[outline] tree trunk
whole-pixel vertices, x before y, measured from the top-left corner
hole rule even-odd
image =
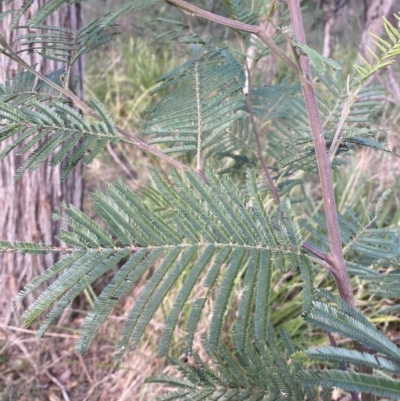
[[[361,54],[367,61],[372,62],[373,58],[372,54],[368,51],[367,47],[371,49],[375,54],[377,49],[377,48],[374,42],[375,39],[368,33],[372,33],[380,37],[383,31],[383,17],[387,17],[393,4],[393,0],[364,0],[364,25],[359,50]]]
[[[71,203],[80,208],[82,204],[83,187],[81,166],[77,167],[67,180],[61,183],[59,176],[60,166],[51,169],[45,162],[37,170],[25,172],[19,182],[14,181],[13,176],[16,170],[23,162],[23,157],[17,155],[15,151],[4,160],[1,165],[0,184],[0,204],[2,209],[0,215],[0,238],[12,241],[28,241],[41,242],[49,244],[55,243],[54,235],[59,231],[60,223],[52,221],[51,215],[55,208],[60,206],[61,201]],[[14,297],[33,278],[51,266],[57,260],[57,255],[35,256],[27,256],[23,258],[15,254],[0,255],[0,321],[7,323],[13,318],[17,324],[23,307],[18,306],[14,309]],[[82,23],[82,10],[80,4],[73,4],[68,7],[63,7],[45,22],[49,25],[60,26],[74,30],[79,29]],[[62,67],[60,63],[44,59],[35,54],[20,53],[22,57],[31,65],[37,65],[37,69],[46,74]],[[10,18],[0,21],[0,30],[14,50],[21,49],[17,38],[19,34],[26,33],[26,29],[20,29],[10,32],[8,29]],[[20,68],[15,62],[0,54],[0,82],[4,82],[7,76],[13,76]],[[78,96],[82,96],[84,67],[82,60],[74,66],[72,76],[80,76],[77,91]],[[24,4],[25,0],[17,0],[12,3],[12,8],[16,9]],[[44,4],[46,0],[37,0],[32,7],[33,11]],[[5,11],[11,6],[4,2],[0,2],[0,13]],[[29,16],[24,16],[19,25],[24,26]],[[7,143],[0,144],[0,150],[5,147]]]
[[[269,55],[259,59],[252,69],[256,74],[262,77],[260,84],[265,85],[271,84],[272,80],[276,76],[277,68],[277,59],[275,54],[272,51]],[[279,9],[276,8],[276,3],[272,2],[273,11],[270,11],[272,18],[269,22],[266,14],[261,17],[258,22],[259,25],[270,38],[275,38],[277,31],[276,25],[277,26],[279,22],[280,15]],[[255,45],[250,45],[247,50],[246,65],[250,68],[253,64],[257,55],[257,49]],[[245,72],[246,76],[246,84],[243,90],[246,95],[250,90],[248,83],[248,72],[246,68]]]
[[[323,52],[322,51],[323,56],[328,58],[332,56],[333,38],[332,32],[338,23],[339,15],[348,2],[348,0],[327,0],[324,4],[326,11],[326,17],[324,29],[324,33]]]
[[[364,0],[364,24],[363,31],[359,48],[360,53],[368,62],[373,63],[374,59],[372,55],[368,50],[369,47],[375,54],[378,50],[374,41],[376,40],[368,33],[372,33],[378,36],[381,36],[383,31],[383,17],[388,17],[390,21],[390,12],[393,5],[393,0]],[[392,65],[386,68],[386,70],[388,79],[383,82],[394,101],[400,101],[400,86],[396,78]],[[371,80],[378,78],[379,80],[379,75],[375,75]],[[392,21],[396,27],[397,21]]]

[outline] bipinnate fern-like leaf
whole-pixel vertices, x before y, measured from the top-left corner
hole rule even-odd
[[[327,131],[335,131],[342,116],[344,105],[348,99],[350,93],[356,89],[358,83],[347,83],[340,70],[334,73],[317,74],[319,81],[316,85],[319,93],[318,100],[319,108],[323,122],[324,129]],[[356,99],[351,105],[346,116],[344,128],[348,130],[366,127],[370,127],[375,125],[375,121],[374,117],[381,107],[385,95],[384,91],[384,87],[377,85],[370,86],[359,88]]]
[[[284,122],[289,126],[295,126],[300,124],[305,125],[307,124],[304,101],[301,97],[301,89],[300,85],[290,85],[284,82],[279,85],[267,85],[260,87],[253,87],[250,94],[251,98],[251,102],[254,114],[263,121],[280,121]]]
[[[361,313],[352,308],[333,294],[325,290],[319,290],[320,296],[337,304],[335,305],[319,301],[314,301],[310,310],[305,313],[305,320],[329,332],[339,334],[345,338],[349,338],[367,347],[370,351],[362,352],[357,350],[331,346],[315,348],[310,348],[303,352],[293,353],[293,360],[298,362],[341,365],[367,367],[376,371],[384,372],[384,377],[361,373],[341,371],[335,369],[325,370],[315,370],[309,369],[298,373],[298,377],[304,385],[317,385],[338,387],[348,391],[368,393],[387,398],[400,399],[400,381],[398,377],[400,373],[400,349],[382,333]]]
[[[300,43],[296,40],[292,26],[285,26],[285,24],[282,28],[282,32],[287,38],[290,42],[294,52],[295,52],[299,55],[303,55],[307,56],[311,65],[316,72],[321,73],[325,73],[327,66],[336,70],[341,70],[340,64],[333,60],[325,57],[313,49],[308,46],[304,43]]]
[[[371,283],[368,288],[370,292],[377,295],[385,298],[398,299],[400,292],[400,273],[398,268],[385,274],[374,275],[372,274],[366,275],[362,278],[368,282]]]
[[[313,301],[311,309],[305,315],[305,320],[323,329],[333,333],[337,333],[347,338],[350,338],[376,351],[383,355],[388,359],[398,364],[400,363],[400,349],[383,334],[359,312],[354,310],[354,312],[349,309],[343,310],[332,305],[318,301]]]
[[[390,190],[384,192],[377,202],[377,206],[374,212],[369,214],[368,219],[368,223],[362,223],[351,209],[346,209],[343,214],[338,215],[341,232],[341,237],[345,255],[348,260],[368,267],[375,265],[382,267],[387,267],[391,264],[397,264],[400,257],[400,251],[398,246],[400,231],[395,228],[387,228],[377,229],[372,227],[374,221],[378,218],[381,206],[389,194]],[[321,212],[313,217],[312,224],[304,222],[304,226],[311,235],[314,242],[321,248],[327,250],[327,229],[325,216]]]
[[[351,364],[359,366],[365,366],[370,368],[387,372],[393,374],[400,374],[400,364],[393,362],[386,358],[380,356],[376,356],[366,352],[360,352],[360,351],[336,347],[326,346],[324,347],[314,348],[310,348],[306,351],[297,353],[293,356],[295,360],[304,361],[310,361],[324,363],[330,362],[340,364]]]
[[[22,255],[31,254],[46,254],[50,252],[64,252],[68,251],[60,247],[48,246],[48,245],[40,243],[27,242],[17,241],[12,243],[12,242],[4,240],[5,241],[0,241],[0,254],[3,253],[17,252]]]
[[[13,15],[12,21],[9,27],[9,29],[14,29],[19,25],[19,21],[22,15],[30,8],[34,1],[35,0],[26,0],[23,5],[19,7],[12,8],[10,8],[4,12],[0,14],[0,20],[4,19],[7,15]],[[11,5],[11,7],[12,7],[15,0],[11,0],[6,2]],[[5,0],[0,0],[0,3],[7,1]]]
[[[13,142],[5,147],[0,154],[0,161],[4,159],[11,151],[18,147],[20,154],[28,154],[28,156],[16,172],[15,179],[19,179],[26,169],[37,169],[44,160],[53,154],[50,165],[55,166],[67,159],[66,165],[61,173],[61,178],[65,180],[81,159],[84,164],[89,164],[102,152],[109,142],[114,142],[119,140],[116,134],[114,124],[104,107],[96,101],[91,101],[91,106],[100,114],[103,119],[102,123],[89,125],[84,120],[78,112],[62,102],[47,104],[33,99],[28,88],[26,93],[23,89],[15,95],[20,107],[16,108],[7,93],[9,102],[0,101],[0,141],[10,138],[15,138]],[[43,97],[51,96],[44,92]],[[36,86],[33,90],[40,90]]]
[[[378,55],[371,50],[372,49],[367,48],[374,58],[374,64],[370,63],[360,56],[363,62],[363,66],[354,66],[359,75],[360,85],[366,81],[370,77],[378,71],[395,62],[395,57],[400,55],[400,32],[399,28],[394,26],[384,17],[384,28],[389,40],[385,40],[375,34],[369,33],[375,40],[373,41],[382,54]],[[394,14],[395,19],[400,22],[400,14],[398,15]]]
[[[62,7],[69,6],[70,0],[53,0],[47,1],[32,14],[31,6],[35,2],[32,0],[28,0],[18,9],[14,9],[0,14],[0,20],[12,12],[13,16],[9,29],[24,28],[29,28],[29,33],[23,34],[17,38],[21,41],[22,49],[30,53],[35,52],[46,58],[65,63],[70,66],[76,62],[80,57],[110,42],[117,33],[114,29],[117,19],[127,12],[144,8],[152,5],[158,2],[158,0],[131,0],[124,3],[115,10],[91,22],[87,25],[76,31],[69,29],[55,26],[43,25],[46,19]],[[22,16],[30,13],[27,27],[20,26],[19,22]],[[12,4],[13,0],[7,2]],[[72,2],[75,3],[79,2],[84,0]]]
[[[6,18],[7,16],[12,14],[16,12],[18,10],[12,9],[8,10],[7,10],[1,13],[0,14],[0,21]],[[1,0],[0,2],[1,4]]]
[[[262,7],[266,5],[264,1],[253,1],[231,0],[224,0],[223,3],[228,13],[229,18],[245,23],[253,25],[257,22],[258,17]]]
[[[254,149],[254,134],[248,116],[234,121],[232,123],[229,127],[209,142],[209,147],[206,154],[206,158],[212,156],[218,159],[229,158],[234,160],[234,165],[219,171],[219,174],[224,174],[235,171],[244,165],[248,167],[256,165],[257,155]]]
[[[175,40],[182,44],[196,44],[207,45],[212,37],[210,36],[205,39],[203,39],[190,29],[190,26],[178,20],[172,19],[170,18],[158,17],[150,21],[153,23],[163,23],[168,24],[168,30],[163,32],[156,37],[156,41],[167,36],[171,41]]]
[[[310,129],[308,123],[305,105],[301,95],[300,86],[283,83],[279,85],[251,88],[251,103],[255,115],[263,121],[271,121],[273,128],[269,133],[269,153],[277,162],[279,170],[290,174],[298,170],[309,172],[316,170],[316,158]],[[377,140],[384,130],[377,129],[373,118],[382,103],[383,92],[381,87],[374,86],[359,89],[356,100],[351,104],[342,130],[340,146],[337,153],[343,155],[355,150],[358,145],[392,153],[387,147],[385,143]],[[319,80],[316,84],[319,108],[323,122],[327,147],[331,145],[338,124],[342,117],[343,105],[348,97],[348,89],[345,81],[339,71],[333,73],[328,71],[318,75]],[[333,167],[337,167],[342,161],[337,158],[333,158]]]
[[[157,207],[153,209],[145,204],[120,181],[110,186],[107,193],[96,192],[93,196],[95,210],[108,226],[105,230],[71,205],[66,211],[72,231],[62,230],[58,237],[70,254],[36,279],[20,294],[21,299],[36,289],[40,284],[65,271],[29,308],[23,316],[26,323],[30,324],[46,310],[54,305],[39,329],[39,335],[43,333],[62,311],[78,294],[119,263],[123,263],[111,281],[99,296],[85,320],[77,346],[80,351],[85,351],[101,325],[119,301],[150,268],[156,264],[157,268],[141,292],[127,318],[122,334],[116,359],[118,363],[127,346],[137,344],[154,314],[182,275],[184,280],[166,317],[164,330],[160,343],[160,355],[167,354],[180,314],[186,308],[195,285],[202,282],[204,296],[195,302],[188,321],[186,339],[189,351],[199,317],[211,292],[216,291],[208,342],[212,351],[219,347],[224,318],[238,277],[244,270],[248,288],[239,303],[239,320],[234,341],[245,348],[246,337],[252,330],[250,321],[254,313],[255,321],[254,336],[262,340],[269,320],[269,299],[272,268],[277,267],[284,271],[290,267],[299,267],[304,281],[304,310],[310,306],[313,298],[313,266],[301,249],[302,238],[288,202],[284,203],[282,211],[285,215],[285,227],[276,228],[264,209],[253,170],[247,173],[247,194],[238,190],[228,178],[221,179],[208,169],[206,183],[194,172],[187,173],[185,179],[176,172],[173,176],[174,187],[164,181],[158,172],[152,172],[158,195],[167,203],[170,213],[166,214]],[[117,239],[113,240],[110,230]],[[13,244],[4,244],[9,248]]]
[[[305,55],[309,58],[311,66],[319,73],[325,73],[328,67],[332,68],[336,70],[342,70],[340,64],[334,60],[327,58],[323,56],[313,49],[304,44],[295,41],[295,45],[301,54]]]
[[[297,43],[289,31],[289,36],[295,48],[300,52],[307,55],[314,67],[315,74],[319,79],[315,85],[327,145],[331,148],[330,152],[343,154],[354,149],[358,145],[365,146],[378,150],[389,151],[384,143],[378,142],[378,136],[381,131],[374,126],[373,121],[374,114],[381,105],[383,95],[382,88],[376,87],[363,88],[364,81],[349,78],[346,83],[343,79],[340,66],[332,60],[328,60],[306,46]],[[269,135],[271,143],[271,154],[278,162],[280,171],[285,170],[287,175],[300,169],[310,172],[316,169],[314,148],[302,97],[299,90],[296,94],[294,86],[281,85],[278,91],[261,88],[252,91],[252,102],[258,117],[266,121],[274,120],[273,131]],[[340,165],[340,160],[333,158],[333,167]],[[284,97],[278,96],[284,92],[288,94]],[[326,64],[334,69],[325,69]],[[268,93],[273,92],[272,98]],[[291,110],[288,114],[285,110]]]
[[[14,14],[10,29],[15,29],[20,25],[19,22],[23,15],[29,12],[31,13],[29,17],[28,25],[32,28],[39,26],[49,17],[63,6],[70,4],[70,0],[50,0],[46,2],[34,12],[32,12],[31,7],[35,0],[27,0],[19,9],[15,9],[13,14]],[[141,9],[152,5],[158,2],[160,0],[128,0],[118,7],[117,9],[103,17],[103,20],[106,24],[107,20],[115,21],[120,16],[133,9],[134,10]],[[73,3],[79,3],[87,0],[74,0]],[[13,4],[14,0],[7,0],[7,3]],[[1,2],[6,0],[1,0]]]
[[[206,401],[217,400],[234,400],[238,401],[259,400],[285,400],[290,401],[304,400],[306,393],[309,401],[316,400],[315,393],[307,393],[296,376],[296,369],[294,364],[290,362],[285,350],[279,342],[272,326],[267,323],[266,330],[266,336],[263,340],[247,341],[245,346],[240,352],[236,349],[234,356],[222,343],[216,350],[212,350],[204,340],[204,346],[213,366],[206,363],[195,353],[194,358],[195,366],[188,366],[177,360],[172,360],[182,375],[183,379],[175,377],[159,375],[148,378],[145,382],[152,383],[158,383],[172,387],[172,391],[163,394],[152,401],[171,400],[202,400]]]
[[[364,88],[360,83],[355,81],[347,82],[342,78],[341,70],[335,70],[315,71],[318,80],[315,85],[320,113],[323,124],[327,146],[330,147],[333,141],[339,140],[339,144],[336,154],[345,154],[355,150],[358,145],[392,153],[387,147],[385,143],[380,141],[383,131],[377,128],[374,120],[374,116],[381,106],[384,95],[382,87],[374,86]],[[298,86],[283,84],[278,86],[257,88],[251,88],[251,102],[254,113],[262,120],[272,122],[273,128],[269,133],[269,153],[277,162],[277,167],[288,176],[298,170],[309,172],[316,171],[316,158],[304,103]],[[343,161],[339,158],[333,158],[333,167],[339,166]],[[340,124],[339,139],[335,138]]]
[[[218,143],[218,138],[231,127],[232,122],[242,117],[243,113],[239,111],[244,105],[244,97],[242,91],[244,84],[244,74],[242,66],[231,54],[228,49],[220,49],[194,44],[193,49],[194,58],[160,78],[160,84],[156,91],[166,88],[171,88],[170,92],[150,111],[150,115],[143,127],[143,135],[155,135],[148,143],[167,145],[163,150],[165,153],[182,152],[195,153],[199,164],[202,151]]]
[[[400,397],[400,381],[385,377],[374,376],[368,374],[349,372],[345,372],[341,370],[330,370],[326,371],[306,370],[299,374],[299,379],[304,383],[314,385],[318,385],[338,387],[348,391],[368,393],[381,397],[398,400]]]
[[[22,48],[30,53],[35,52],[45,58],[65,63],[70,66],[74,64],[80,57],[110,42],[118,32],[107,31],[108,26],[104,26],[101,19],[91,24],[80,29],[76,32],[70,29],[62,28],[51,26],[35,26],[35,32],[21,35],[17,38],[21,41]]]
[[[65,0],[53,0],[45,3],[31,18],[29,22],[30,26],[30,32],[19,36],[18,38],[21,42],[22,48],[29,52],[37,52],[43,57],[62,62],[68,65],[72,65],[82,56],[110,42],[117,33],[113,30],[117,19],[128,11],[140,9],[155,4],[156,0],[132,0],[124,4],[115,10],[93,21],[87,25],[76,31],[69,29],[58,27],[45,25],[41,25],[46,18],[54,12],[66,2]],[[34,27],[35,32],[32,31]]]
[[[62,96],[62,94],[42,80],[37,80],[35,75],[29,71],[20,70],[12,79],[8,78],[4,84],[0,82],[0,101],[8,104],[14,107],[18,107],[23,105],[27,106],[30,101],[43,102],[48,102],[45,104],[50,105],[54,102],[61,102],[66,101]],[[65,72],[64,68],[52,72],[45,77],[58,85],[62,86],[62,82],[60,78]]]
[[[386,191],[378,201],[374,212],[369,217],[369,222],[366,224],[361,223],[355,214],[350,210],[346,210],[344,214],[339,216],[339,220],[344,253],[349,274],[357,277],[363,280],[368,286],[368,291],[373,294],[387,298],[398,298],[400,291],[400,276],[398,266],[400,258],[400,249],[399,245],[400,237],[400,230],[397,228],[375,228],[371,227],[374,221],[379,215],[379,211],[390,191]],[[308,223],[304,224],[305,229],[311,234],[311,241],[315,243],[319,248],[328,251],[328,242],[325,217],[321,214],[314,215],[314,226]]]

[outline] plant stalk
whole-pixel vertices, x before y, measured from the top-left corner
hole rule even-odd
[[[341,299],[351,306],[352,308],[357,309],[348,273],[345,264],[340,231],[338,216],[334,194],[331,170],[331,162],[327,151],[326,146],[322,123],[320,119],[311,73],[310,63],[307,57],[299,54],[299,63],[302,73],[300,80],[309,120],[316,154],[325,212],[327,223],[328,235],[330,240],[331,252],[328,256],[328,262],[332,268],[331,272],[334,278]],[[300,43],[306,44],[305,32],[301,13],[299,0],[287,0],[290,13],[292,26],[296,40]],[[371,401],[375,399],[371,394],[362,394],[362,401]],[[360,351],[364,351],[364,347],[360,344],[354,342],[354,348]],[[368,368],[363,368],[361,372],[372,374],[372,370]],[[354,392],[351,397],[356,401],[358,397]]]
[[[356,309],[355,301],[344,259],[337,211],[336,207],[331,170],[331,163],[326,149],[326,145],[322,123],[320,119],[314,87],[311,75],[311,69],[309,61],[306,56],[300,55],[299,58],[302,76],[300,80],[309,120],[315,149],[324,203],[324,208],[327,221],[328,235],[330,240],[331,250],[329,257],[329,262],[332,267],[331,271],[334,277],[341,298],[352,307]],[[299,43],[306,44],[306,41],[299,0],[287,0],[291,18],[292,26],[296,39]]]

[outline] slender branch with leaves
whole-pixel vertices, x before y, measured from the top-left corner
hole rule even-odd
[[[16,180],[48,159],[52,167],[66,160],[60,179],[65,179],[80,161],[89,165],[110,143],[125,142],[155,155],[176,169],[169,173],[152,170],[152,202],[145,201],[120,180],[91,196],[101,224],[71,205],[54,211],[54,219],[64,218],[71,229],[59,232],[60,246],[0,240],[0,252],[28,254],[61,253],[63,258],[20,292],[18,302],[38,289],[44,282],[54,280],[22,316],[27,325],[40,320],[39,336],[44,334],[66,308],[82,292],[118,266],[117,272],[95,301],[82,326],[76,349],[84,353],[113,309],[142,277],[149,277],[127,317],[115,358],[117,366],[127,348],[137,346],[156,312],[182,281],[166,317],[158,354],[170,358],[181,373],[180,377],[155,376],[148,379],[177,389],[161,396],[157,400],[329,400],[334,386],[349,392],[354,400],[376,397],[400,399],[400,351],[397,345],[375,327],[357,307],[351,277],[365,281],[368,291],[396,299],[400,287],[398,229],[372,227],[387,194],[385,193],[367,225],[362,225],[351,210],[342,215],[337,211],[331,171],[359,146],[390,152],[376,137],[382,130],[372,122],[372,115],[380,106],[380,88],[365,87],[368,78],[393,62],[400,53],[400,31],[384,19],[387,40],[375,36],[379,51],[372,66],[363,60],[349,77],[343,78],[340,64],[322,56],[307,46],[299,0],[289,0],[282,6],[280,36],[286,39],[292,52],[288,55],[275,37],[268,37],[256,21],[266,12],[271,19],[277,6],[266,1],[225,0],[222,17],[182,0],[169,0],[162,2],[190,14],[192,18],[203,18],[236,31],[242,51],[235,48],[235,41],[222,48],[214,46],[210,37],[202,39],[179,21],[159,17],[158,22],[169,23],[182,46],[186,46],[186,61],[160,78],[156,91],[163,96],[149,111],[141,132],[148,142],[118,127],[105,107],[98,100],[80,101],[71,88],[71,67],[77,59],[114,39],[117,19],[132,10],[159,6],[156,0],[128,0],[116,10],[89,23],[77,32],[45,25],[45,20],[68,0],[50,0],[29,18],[29,34],[19,37],[26,50],[65,63],[65,68],[45,76],[23,61],[22,55],[14,51],[0,34],[0,57],[8,57],[20,65],[22,71],[0,86],[0,141],[14,137],[14,141],[0,153],[1,161],[17,148],[27,156],[16,172]],[[299,350],[287,329],[274,327],[273,276],[298,270],[302,283],[302,320],[327,332],[332,346]],[[251,43],[249,33],[262,42],[261,52],[275,52],[291,78],[280,84],[257,87],[252,81],[252,70],[258,59],[249,62],[242,50]],[[298,171],[318,173],[324,211],[300,224],[289,190],[298,183],[292,176]],[[190,368],[171,355],[171,344],[183,313],[189,313],[181,343],[185,353],[194,353],[196,364]],[[212,363],[211,368],[192,348],[202,314],[212,307],[210,325],[202,343]],[[330,291],[320,287],[314,276],[322,270],[333,277],[337,289]],[[10,29],[16,29],[22,14],[30,12],[31,0],[23,8],[7,10],[0,18],[14,14]],[[237,317],[232,334],[227,343],[226,315],[233,307]],[[334,334],[352,341],[353,348],[338,347]],[[202,295],[193,300],[193,294],[200,285]],[[242,288],[240,298],[235,300],[236,288]]]

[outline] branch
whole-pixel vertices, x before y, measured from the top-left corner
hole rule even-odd
[[[180,9],[188,12],[193,16],[199,17],[219,24],[234,29],[253,34],[260,38],[292,71],[299,75],[299,70],[297,66],[275,42],[267,35],[265,33],[260,26],[247,24],[218,15],[207,11],[193,5],[183,0],[166,0],[167,3]]]
[[[361,84],[353,93],[348,92],[349,96],[344,105],[342,110],[341,117],[339,122],[333,139],[328,153],[331,161],[332,162],[337,151],[340,145],[340,134],[347,118],[349,114],[351,108],[357,99],[357,94],[361,88]]]
[[[116,164],[120,166],[120,167],[128,177],[134,180],[138,177],[137,176],[136,172],[132,172],[123,162],[121,159],[116,153],[110,144],[111,143],[107,144],[107,150],[113,159]]]
[[[59,387],[62,393],[64,400],[65,401],[70,401],[70,399],[67,392],[65,387],[56,377],[51,374],[50,374],[48,370],[46,370],[45,373],[50,379],[54,383]]]
[[[331,272],[331,267],[329,264],[329,256],[318,248],[306,241],[303,241],[301,245],[303,250],[317,258],[318,261],[324,262],[322,266],[326,267],[329,272]]]

